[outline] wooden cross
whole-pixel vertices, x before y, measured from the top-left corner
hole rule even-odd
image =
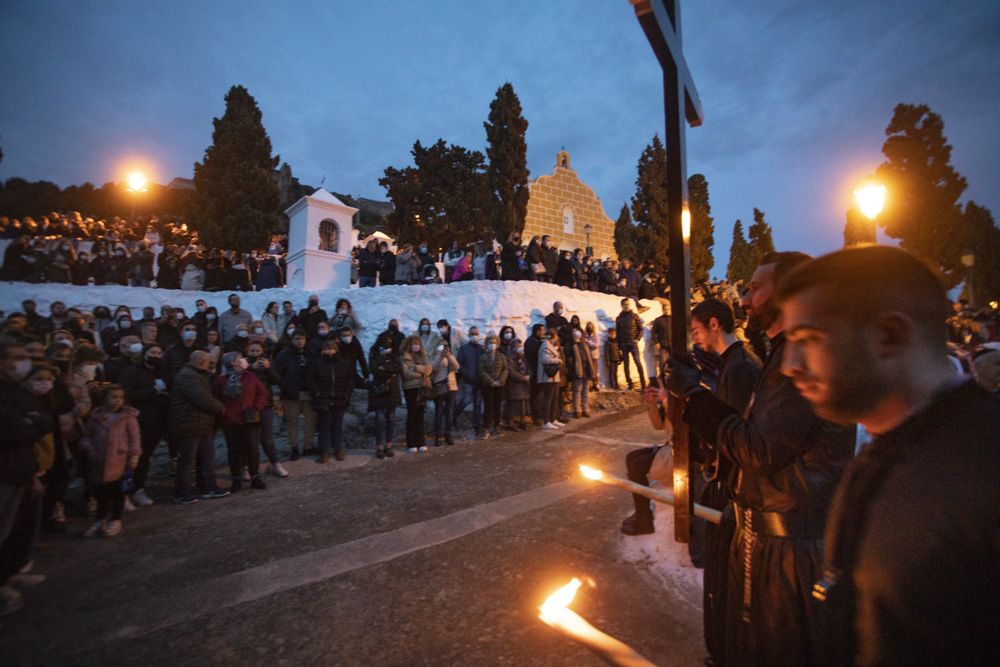
[[[665,135],[669,238],[669,274],[671,313],[671,353],[680,357],[688,356],[690,348],[690,281],[689,228],[685,230],[682,220],[688,199],[686,166],[685,121],[693,127],[701,125],[703,118],[700,100],[682,53],[679,0],[631,0],[640,24],[663,70],[666,127]],[[683,405],[680,401],[671,401],[670,415],[673,431],[674,461],[673,488],[675,499],[675,540],[689,542],[692,499],[689,490],[691,475],[687,428],[682,419]]]

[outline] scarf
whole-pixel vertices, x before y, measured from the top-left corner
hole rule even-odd
[[[238,398],[242,396],[242,383],[241,374],[235,370],[231,370],[228,375],[226,384],[222,394],[229,398]]]

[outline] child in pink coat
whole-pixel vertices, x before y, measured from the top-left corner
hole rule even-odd
[[[84,537],[92,537],[101,532],[106,536],[116,536],[121,530],[121,521],[125,497],[123,481],[127,470],[135,470],[141,451],[140,433],[137,417],[139,411],[126,405],[124,388],[113,383],[104,390],[102,406],[91,412],[87,422],[86,431],[79,441],[79,447],[89,459],[93,486],[97,502],[96,523],[84,533]]]

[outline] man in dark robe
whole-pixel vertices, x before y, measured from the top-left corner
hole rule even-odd
[[[823,531],[831,496],[854,450],[856,429],[833,424],[817,417],[808,402],[800,396],[790,378],[781,375],[781,360],[786,337],[774,295],[776,284],[794,266],[811,258],[801,253],[771,253],[757,267],[743,304],[753,327],[766,332],[771,348],[744,416],[701,386],[698,369],[672,361],[670,391],[686,400],[684,419],[695,434],[716,446],[721,457],[735,468],[734,496],[737,531],[730,548],[726,606],[725,664],[740,665],[805,665],[815,663],[812,641],[817,624],[809,590],[819,575]]]
[[[789,274],[778,290],[788,340],[781,369],[820,416],[838,423],[859,422],[875,438],[848,468],[834,498],[824,540],[823,575],[814,588],[821,624],[817,643],[818,663],[842,665],[1000,665],[1000,413],[1000,406],[968,377],[957,375],[946,353],[948,305],[944,284],[921,262],[898,248],[869,246],[838,251],[803,265]]]

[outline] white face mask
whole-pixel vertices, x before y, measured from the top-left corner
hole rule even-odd
[[[206,306],[197,306],[198,313],[199,312],[205,312],[206,308]]]
[[[53,381],[47,380],[33,380],[30,384],[32,393],[39,396],[44,395],[53,389]]]
[[[207,313],[205,318],[209,321],[213,321],[217,318],[216,314],[212,313]]]
[[[132,343],[128,348],[129,353],[134,354],[138,354],[142,351],[142,347],[143,347],[141,343]]]
[[[505,340],[509,340],[512,338],[512,334],[509,332],[507,332],[503,334],[504,341]]]
[[[437,351],[439,352],[443,352],[445,348],[444,349],[444,345],[438,345],[437,347]]]
[[[469,337],[469,341],[472,343],[478,343],[479,338],[478,334],[471,334]]]
[[[197,332],[193,330],[186,330],[181,333],[182,340],[188,341],[195,340],[196,336],[197,336]]]
[[[449,328],[444,326],[438,328],[439,333],[442,335],[447,335],[449,332]]]
[[[121,320],[119,323],[119,328],[123,330],[127,329],[131,327],[131,321],[126,319],[127,320]]]
[[[236,332],[236,336],[242,338],[246,338],[249,336],[249,332],[245,330],[241,330]]]
[[[20,380],[27,376],[32,367],[32,363],[31,359],[24,359],[15,362],[13,369],[12,374],[16,380]]]
[[[96,376],[97,365],[93,364],[87,364],[79,367],[78,371],[83,377],[89,381],[94,379]]]
[[[258,335],[263,335],[265,332],[264,328],[259,327],[254,329],[254,333]]]

